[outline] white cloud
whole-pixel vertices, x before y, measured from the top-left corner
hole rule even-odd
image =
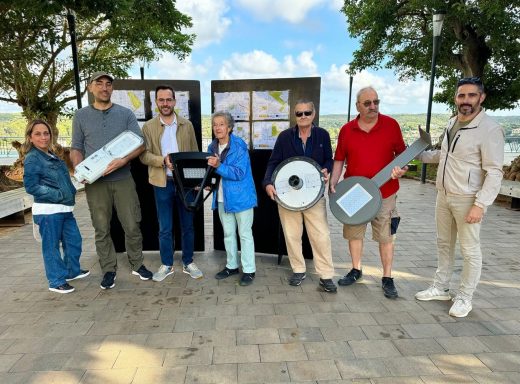
[[[313,53],[310,51],[303,51],[296,57],[289,55],[285,56],[281,62],[272,55],[260,50],[255,50],[247,53],[233,53],[229,59],[223,61],[219,74],[220,79],[236,79],[259,78],[293,77],[310,76],[317,76],[317,66],[313,59]]]
[[[330,9],[331,9],[335,11],[339,11],[344,5],[344,0],[332,0],[330,3]]]
[[[235,0],[238,4],[247,9],[258,18],[265,21],[269,21],[278,18],[293,23],[299,23],[305,20],[308,12],[315,7],[327,3],[327,0],[247,0]],[[335,0],[334,3],[338,3],[341,1]]]
[[[197,35],[194,46],[194,50],[214,43],[220,42],[224,37],[231,23],[230,19],[224,16],[229,10],[225,0],[199,0],[195,1],[181,1],[176,3],[176,6],[179,11],[188,15],[192,18],[193,27],[186,31]]]
[[[364,70],[353,77],[352,98],[354,104],[356,93],[362,88],[368,86],[374,87],[378,93],[379,97],[382,101],[382,112],[387,105],[387,112],[390,113],[390,110],[403,110],[409,108],[409,106],[415,106],[422,109],[417,110],[416,113],[425,113],[427,104],[429,87],[429,81],[420,79],[413,81],[400,82],[393,74],[386,75],[373,71]],[[348,97],[349,77],[345,72],[348,67],[346,64],[339,66],[332,64],[326,73],[323,74],[322,81],[322,92],[336,92],[344,95],[346,102],[348,102]]]
[[[166,79],[176,79],[189,80],[198,79],[204,76],[208,73],[208,69],[212,67],[212,58],[208,57],[203,64],[193,64],[191,56],[187,57],[184,61],[180,61],[177,57],[172,54],[164,54],[162,58],[155,62],[150,64],[149,68],[145,68],[145,78]],[[146,73],[152,73],[153,75],[149,75]]]

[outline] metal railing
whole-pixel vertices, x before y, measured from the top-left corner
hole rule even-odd
[[[0,157],[17,157],[18,155],[17,151],[12,145],[12,141],[18,141],[22,144],[26,138],[19,136],[0,136]],[[70,136],[59,136],[57,141],[60,145],[65,146],[70,146],[71,138]]]

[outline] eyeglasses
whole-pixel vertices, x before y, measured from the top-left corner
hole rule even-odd
[[[378,106],[380,104],[380,100],[378,99],[374,99],[376,100],[367,100],[361,103],[364,106],[368,108],[369,107],[373,104],[374,106]]]
[[[468,84],[478,85],[482,86],[483,85],[482,81],[480,77],[466,77],[468,78],[463,78],[458,80],[457,85],[457,87]]]
[[[296,111],[295,113],[296,117],[302,117],[303,115],[308,116],[312,115],[313,111]]]
[[[167,98],[165,99],[161,98],[156,100],[161,104],[166,102],[168,103],[172,103],[174,99],[172,98]]]

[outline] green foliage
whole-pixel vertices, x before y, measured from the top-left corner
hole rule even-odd
[[[342,12],[347,16],[349,35],[360,39],[361,47],[354,52],[350,70],[354,73],[370,67],[375,68],[384,67],[394,69],[401,79],[430,78],[433,43],[432,21],[434,10],[446,10],[439,55],[437,59],[437,76],[442,79],[440,85],[442,91],[434,96],[435,101],[453,105],[453,98],[457,79],[462,77],[481,76],[486,86],[487,97],[485,107],[490,110],[515,108],[520,98],[520,81],[518,75],[520,71],[520,3],[507,0],[384,0],[346,0]]]
[[[76,34],[81,81],[84,85],[80,92],[86,92],[86,81],[93,72],[103,69],[118,78],[127,78],[127,72],[138,57],[148,61],[156,60],[162,52],[172,52],[182,59],[191,52],[194,36],[182,33],[183,29],[191,26],[191,18],[177,11],[174,1],[144,0],[125,0],[33,1],[22,0],[0,2],[0,12],[4,18],[0,24],[0,100],[19,104],[26,118],[43,117],[55,127],[59,113],[67,112],[66,103],[75,99],[74,82],[67,11],[76,12]]]

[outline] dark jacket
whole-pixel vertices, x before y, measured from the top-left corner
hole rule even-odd
[[[62,204],[62,205],[73,206],[75,202],[75,198],[76,190],[71,181],[68,169],[65,163],[57,157],[52,157],[37,148],[33,147],[27,154],[24,161],[24,186],[27,192],[34,197],[34,202],[39,203]]]
[[[266,172],[262,183],[264,187],[272,183],[271,178],[276,167],[285,159],[296,156],[304,156],[303,147],[296,145],[295,138],[299,127],[295,126],[280,133],[274,146],[273,151],[267,165]],[[329,133],[325,129],[313,125],[311,128],[311,135],[308,140],[312,141],[306,145],[312,145],[312,153],[310,157],[318,163],[322,168],[326,168],[331,174],[333,162],[331,142]]]
[[[257,197],[254,183],[247,145],[242,139],[230,133],[230,139],[228,145],[220,156],[221,164],[216,169],[216,173],[221,176],[220,183],[222,183],[224,199],[224,209],[226,213],[237,213],[257,206]],[[208,152],[218,155],[218,140],[216,139],[208,146]],[[213,202],[212,209],[218,208],[217,199],[218,188],[213,192]]]

